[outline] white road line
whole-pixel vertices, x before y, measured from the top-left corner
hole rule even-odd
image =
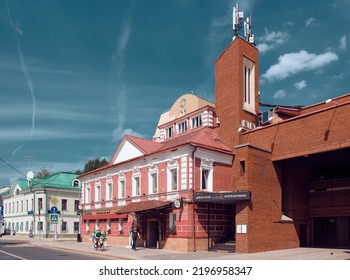
[[[25,260],[29,260],[24,258],[23,258],[19,256],[12,254],[9,253],[4,251],[0,250],[0,253],[2,253],[13,257],[18,259]]]

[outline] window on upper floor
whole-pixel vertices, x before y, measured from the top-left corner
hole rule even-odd
[[[61,204],[62,210],[68,210],[68,203],[67,199],[62,199],[62,206]]]
[[[133,196],[140,196],[141,189],[140,184],[140,176],[138,175],[139,176],[134,176],[133,179]]]
[[[197,128],[202,126],[202,118],[200,114],[199,116],[193,117],[191,119],[191,127],[192,129]]]
[[[95,188],[95,202],[97,202],[101,201],[101,187],[100,185],[96,185]]]
[[[113,185],[112,182],[107,182],[106,187],[106,200],[112,200],[112,189]]]
[[[158,193],[158,176],[157,172],[155,172],[150,174],[150,179],[149,183],[150,187],[150,193],[154,194],[157,193]]]
[[[90,187],[88,187],[86,188],[85,197],[85,203],[90,203],[91,201],[90,202],[91,198],[91,191]]]
[[[255,66],[254,62],[244,57],[243,62],[243,109],[250,112],[255,114]]]
[[[207,191],[213,191],[213,161],[208,159],[202,159],[201,162],[201,168],[200,166],[201,174],[201,180],[200,185],[201,183],[201,189]]]
[[[177,126],[177,130],[178,134],[179,134],[183,133],[187,131],[187,121],[185,121],[183,122],[178,124]]]
[[[79,200],[75,200],[74,203],[74,210],[75,212],[79,210]]]
[[[177,175],[178,177],[177,169],[173,169],[171,170],[170,171],[170,187],[172,191],[178,189],[178,180]]]
[[[173,126],[169,127],[165,129],[166,133],[166,138],[170,138],[173,137]]]
[[[120,181],[119,179],[118,186],[118,194],[119,198],[125,198],[126,194],[126,190],[125,179],[121,179]]]
[[[43,208],[43,199],[42,198],[38,198],[38,209],[42,210]]]

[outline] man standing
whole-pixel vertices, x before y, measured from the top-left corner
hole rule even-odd
[[[132,232],[132,247],[131,249],[136,251],[136,246],[137,238],[140,238],[140,235],[137,228],[134,228]]]

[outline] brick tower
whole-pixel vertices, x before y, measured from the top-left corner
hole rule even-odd
[[[258,124],[259,100],[258,87],[259,77],[259,54],[258,50],[254,45],[238,35],[237,34],[229,46],[224,51],[215,62],[215,101],[216,111],[220,124],[220,140],[232,149],[239,144],[239,135],[241,131],[247,130],[255,128]]]

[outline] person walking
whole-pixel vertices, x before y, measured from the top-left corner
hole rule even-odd
[[[140,235],[137,228],[134,228],[131,235],[132,235],[132,245],[131,249],[136,251],[136,248],[137,238],[140,238]]]

